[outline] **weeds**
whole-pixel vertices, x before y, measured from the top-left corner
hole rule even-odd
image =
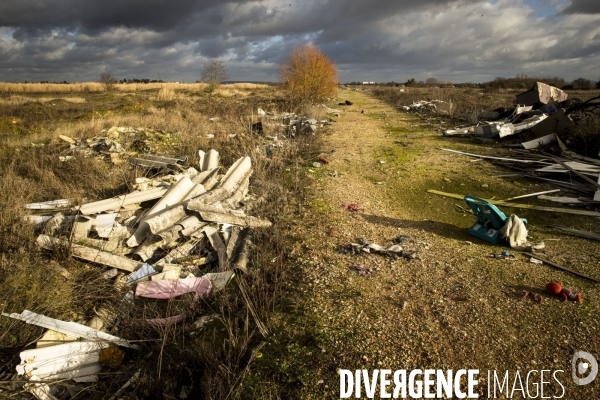
[[[55,318],[85,322],[103,310],[117,317],[112,333],[140,343],[141,351],[127,351],[124,366],[102,372],[111,379],[103,379],[86,390],[93,396],[104,397],[117,392],[138,370],[139,379],[128,390],[131,396],[142,398],[177,398],[183,391],[193,398],[232,399],[245,398],[241,383],[247,379],[247,367],[259,356],[272,313],[280,307],[282,284],[286,278],[286,248],[289,235],[288,220],[298,207],[307,180],[301,172],[305,159],[318,152],[318,141],[312,136],[299,136],[267,156],[264,139],[248,130],[259,106],[277,111],[289,111],[289,104],[269,90],[261,97],[247,92],[265,89],[257,85],[239,87],[245,95],[231,97],[198,95],[195,90],[187,93],[178,87],[146,92],[118,93],[123,85],[116,85],[116,92],[109,94],[89,92],[83,95],[85,101],[52,107],[49,101],[8,101],[0,104],[0,118],[17,118],[20,129],[16,135],[0,124],[0,200],[3,206],[0,216],[0,306],[1,312],[19,312],[26,309]],[[252,212],[275,223],[269,231],[255,231],[251,253],[252,268],[233,285],[203,301],[194,303],[187,299],[164,302],[139,302],[125,308],[123,300],[129,288],[101,278],[102,268],[81,263],[69,257],[67,249],[50,253],[40,252],[35,245],[36,228],[23,223],[24,203],[64,198],[73,199],[77,203],[115,196],[132,190],[131,183],[146,171],[133,169],[126,164],[111,165],[104,159],[78,155],[64,163],[57,157],[70,147],[57,137],[63,135],[78,138],[90,138],[113,126],[146,127],[169,133],[172,140],[159,142],[156,149],[167,154],[185,155],[196,161],[198,149],[214,148],[220,152],[222,165],[229,165],[240,156],[252,156],[254,173],[251,184],[253,194],[264,199]],[[0,322],[0,373],[14,374],[19,352],[37,340],[43,329],[1,317]],[[154,329],[144,319],[178,315],[185,311],[187,323]],[[199,316],[211,314],[219,316],[203,330],[196,330],[190,322]],[[261,398],[278,398],[277,387],[267,385],[260,388]],[[1,91],[30,88],[3,85]],[[21,390],[20,386],[5,386],[1,389]],[[215,134],[213,139],[206,138],[207,133]]]

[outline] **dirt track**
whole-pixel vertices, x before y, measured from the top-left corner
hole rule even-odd
[[[289,309],[277,315],[273,323],[274,336],[257,365],[255,374],[284,387],[281,392],[296,398],[338,398],[340,369],[479,369],[479,391],[483,395],[487,387],[487,370],[509,371],[511,386],[517,369],[523,376],[530,370],[565,370],[558,375],[568,394],[563,398],[588,398],[599,391],[600,381],[579,388],[571,381],[571,357],[577,349],[600,355],[600,326],[597,318],[600,290],[594,284],[531,262],[519,253],[514,260],[500,260],[489,257],[510,248],[488,244],[468,235],[467,230],[476,218],[459,207],[468,208],[464,202],[428,194],[427,189],[487,197],[503,198],[552,188],[525,180],[508,181],[491,176],[505,172],[498,167],[436,150],[436,145],[483,152],[482,148],[463,139],[446,139],[414,116],[395,112],[391,107],[360,92],[343,91],[339,98],[353,101],[327,135],[323,149],[330,163],[322,168],[307,168],[306,173],[314,180],[304,213],[291,224],[297,238],[290,256],[294,278],[289,285]],[[550,222],[594,231],[597,219],[548,213],[503,209],[508,216],[512,212],[529,219],[530,240],[546,242],[545,257],[589,275],[600,276],[600,261],[597,242],[557,234],[544,227]],[[386,247],[398,236],[409,237],[400,246],[416,252],[416,260],[396,259],[374,254],[341,254],[337,248],[362,238]],[[543,287],[553,279],[584,295],[584,303],[562,302],[547,296]],[[524,289],[544,296],[541,305],[530,299],[518,300]],[[360,265],[373,271],[371,277],[363,277],[347,267]],[[560,396],[562,388],[553,380],[543,394]],[[352,213],[341,206],[345,203],[357,203],[360,211]]]

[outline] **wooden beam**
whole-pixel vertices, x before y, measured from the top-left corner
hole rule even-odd
[[[600,234],[595,233],[591,232],[577,230],[560,226],[552,225],[548,225],[548,227],[572,234],[576,236],[578,236],[594,240],[596,240],[600,241]]]
[[[488,199],[482,199],[491,203],[491,204],[508,207],[524,209],[529,209],[543,211],[563,213],[596,217],[600,217],[600,213],[598,212],[563,208],[559,208],[540,206],[525,204],[505,202],[505,201],[492,200]],[[442,196],[454,198],[464,200],[464,195],[455,194],[442,192],[435,190],[428,190],[429,193],[437,194]]]
[[[524,198],[531,197],[539,195],[543,195],[551,193],[559,192],[561,190],[559,189],[553,189],[555,190],[551,190],[540,192],[534,193],[508,198],[501,201],[507,201]]]
[[[600,281],[575,271],[566,268],[545,259],[541,258],[537,255],[533,253],[525,252],[521,253],[531,257],[532,257],[545,263],[555,268],[572,274],[579,277],[587,279],[595,283],[600,283]]]

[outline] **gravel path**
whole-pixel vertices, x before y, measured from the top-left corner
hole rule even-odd
[[[483,152],[464,140],[451,142],[429,128],[425,122],[411,115],[399,113],[387,105],[361,92],[343,91],[339,98],[352,101],[326,137],[323,154],[331,163],[305,172],[314,179],[303,215],[292,223],[297,240],[290,254],[297,277],[289,284],[290,308],[274,318],[275,333],[262,363],[280,374],[275,379],[285,396],[306,399],[339,398],[339,369],[480,369],[479,390],[482,396],[487,389],[487,370],[509,371],[511,386],[517,369],[523,377],[530,370],[565,370],[557,376],[568,392],[564,398],[598,398],[600,380],[583,387],[574,386],[571,377],[571,356],[580,349],[600,356],[600,327],[598,319],[599,286],[529,261],[528,257],[517,254],[514,260],[502,260],[489,257],[511,249],[482,242],[466,233],[475,220],[464,202],[428,194],[427,189],[484,196],[495,193],[500,198],[552,188],[525,181],[503,181],[491,176],[504,172],[497,167],[435,150],[436,145]],[[597,242],[561,235],[544,228],[550,222],[594,230],[597,220],[527,211],[520,215],[529,218],[532,241],[546,241],[545,257],[596,277],[600,276],[600,260]],[[368,253],[345,254],[339,248],[361,240],[387,247],[397,242],[413,259]],[[553,279],[583,294],[584,303],[562,302],[547,295],[543,287]],[[544,296],[541,304],[529,298],[519,301],[523,289]],[[562,388],[554,381],[545,388],[544,395],[560,396]],[[350,203],[359,204],[357,213],[341,206]],[[348,267],[363,267],[362,272]],[[260,367],[257,375],[266,374]],[[520,390],[512,398],[520,398]]]

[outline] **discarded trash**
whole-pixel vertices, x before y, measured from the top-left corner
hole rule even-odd
[[[546,290],[552,294],[560,297],[561,301],[570,300],[579,302],[583,301],[581,296],[580,293],[576,293],[572,291],[562,287],[559,283],[555,282],[551,282],[546,285]]]
[[[505,225],[508,219],[499,209],[492,204],[482,199],[470,196],[465,196],[464,198],[465,202],[469,205],[478,219],[475,223],[469,230],[469,234],[485,241],[495,244],[499,243],[501,238],[500,231]],[[521,240],[522,231],[517,231],[516,236],[517,240]],[[525,238],[527,234],[525,229]]]
[[[531,257],[530,260],[531,263],[538,264],[543,264],[543,262],[533,257]]]
[[[374,253],[392,257],[395,258],[402,257],[410,260],[416,258],[416,252],[411,250],[405,250],[397,244],[394,244],[386,248],[383,247],[375,243],[366,241],[363,239],[359,239],[359,243],[351,243],[345,246],[338,246],[337,251],[342,253],[351,254]]]
[[[539,294],[525,290],[524,289],[521,293],[520,301],[523,301],[529,297],[533,299],[532,300],[538,303],[540,303],[543,301],[543,297]]]
[[[366,277],[370,277],[372,274],[372,273],[371,269],[368,269],[364,267],[361,265],[352,265],[354,266],[349,266],[348,268],[355,271],[360,276]]]
[[[501,259],[515,259],[515,256],[506,251],[504,251],[500,254],[495,254],[491,255],[492,258]]]
[[[351,212],[358,212],[359,210],[359,205],[356,203],[345,203],[341,206],[343,207],[347,210]]]
[[[530,105],[534,106],[542,104],[545,105],[552,101],[557,102],[565,101],[568,97],[566,93],[555,87],[537,81],[530,90],[516,96],[516,103],[528,106]]]

